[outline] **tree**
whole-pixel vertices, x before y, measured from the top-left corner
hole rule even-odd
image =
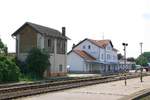
[[[142,55],[140,55],[136,60],[136,64],[143,66],[147,66],[148,64],[148,60],[146,59],[147,58]]]
[[[6,56],[8,55],[8,50],[7,46],[4,46],[3,51]]]
[[[120,52],[118,55],[117,53],[118,60],[119,60],[123,59],[123,56]]]
[[[0,40],[0,53],[2,53],[4,46],[4,45],[1,39]]]
[[[136,60],[132,57],[130,57],[126,59],[128,60],[126,61],[134,62]]]
[[[14,61],[13,62],[11,58],[7,56],[8,52],[8,49],[6,45],[5,46],[1,39],[0,40],[0,82],[4,82],[7,81],[5,82],[12,81],[18,81],[19,79],[20,73],[20,69],[19,68]]]
[[[20,74],[20,70],[16,64],[14,64],[16,63],[12,61],[12,60],[5,56],[0,56],[0,82],[5,82],[14,81],[18,81],[19,79]]]
[[[145,52],[142,54],[145,58],[146,56],[146,58],[148,61],[149,63],[150,61],[150,52]]]
[[[28,55],[26,59],[26,62],[27,66],[29,69],[31,73],[32,74],[36,75],[38,77],[43,77],[44,72],[48,67],[50,65],[49,61],[49,57],[48,53],[44,50],[41,50],[37,48],[34,48],[30,50]]]
[[[6,55],[6,57],[8,53],[8,49],[6,45],[5,46],[1,39],[0,38],[0,53],[2,53]]]

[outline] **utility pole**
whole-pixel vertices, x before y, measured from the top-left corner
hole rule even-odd
[[[141,41],[140,43],[141,51],[141,56],[142,54],[142,47],[143,43]]]
[[[125,87],[127,85],[127,81],[125,80],[127,80],[126,69],[127,65],[126,67],[126,46],[128,46],[128,43],[122,43],[122,44],[124,47],[123,51],[124,49],[124,60],[125,72],[124,77],[125,83]]]
[[[140,69],[141,73],[140,74],[140,79],[142,83],[143,81],[142,73],[143,71],[142,64],[141,63],[141,68]],[[142,47],[143,43],[141,42],[140,41],[141,53],[141,58],[142,56]]]

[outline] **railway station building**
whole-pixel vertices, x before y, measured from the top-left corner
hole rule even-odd
[[[67,53],[67,64],[69,67],[69,71],[72,72],[89,73],[96,73],[105,74],[109,74],[121,71],[125,69],[126,67],[122,64],[120,64],[118,59],[117,54],[118,50],[114,48],[114,45],[113,45],[111,40],[98,40],[90,39],[86,38],[78,43],[77,45],[73,45],[73,47],[71,51]]]

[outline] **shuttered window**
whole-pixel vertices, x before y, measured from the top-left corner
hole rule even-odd
[[[57,54],[65,54],[66,52],[66,51],[65,48],[66,50],[65,43],[66,41],[62,39],[57,39]]]
[[[54,39],[52,38],[48,38],[47,43],[48,50],[50,53],[54,53]]]

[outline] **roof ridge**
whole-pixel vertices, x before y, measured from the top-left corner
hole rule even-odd
[[[105,48],[103,47],[107,46],[108,42],[107,44],[107,41],[111,43],[112,47],[113,46],[111,40],[107,39],[103,40],[98,40],[88,39],[89,41],[102,48]]]
[[[30,22],[25,22],[30,25],[34,25],[42,27],[51,29],[57,31],[61,33],[60,31],[53,28],[52,28],[38,24]]]
[[[105,40],[112,41],[109,39],[104,39],[100,40],[88,38],[85,38],[89,40],[101,41],[107,41]]]
[[[45,26],[37,24],[30,22],[25,22],[21,27],[12,34],[12,36],[16,36],[14,35],[18,34],[19,30],[20,30],[26,26],[28,25],[29,26],[39,33],[42,35],[50,36],[54,37],[58,37],[64,39],[70,39],[68,37],[62,34],[63,33],[58,30]]]

